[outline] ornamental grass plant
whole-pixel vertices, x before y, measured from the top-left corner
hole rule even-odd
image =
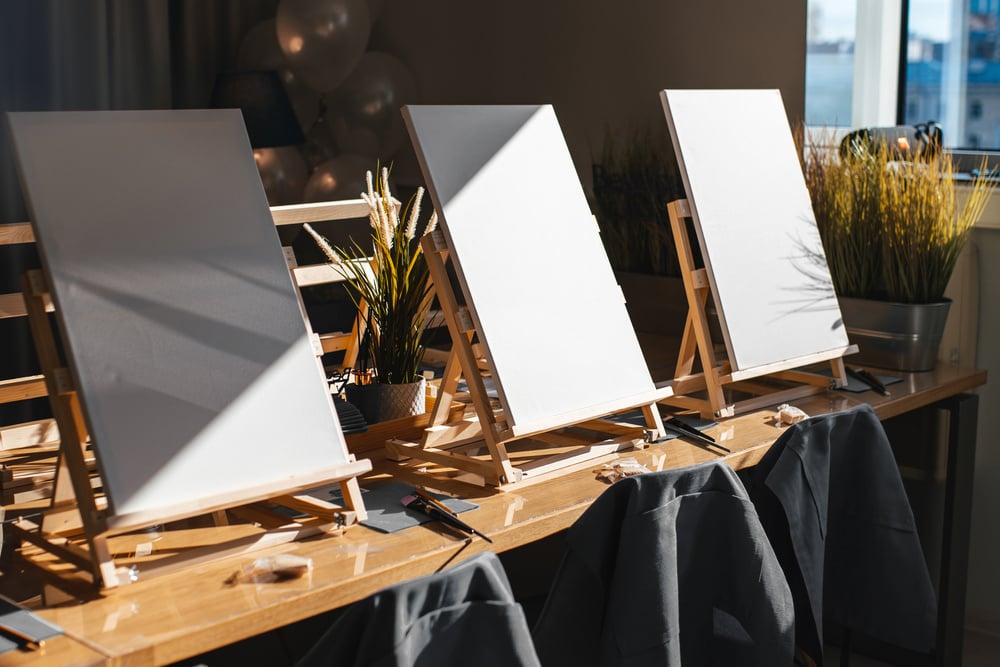
[[[417,234],[424,188],[418,188],[401,215],[390,189],[388,169],[383,167],[376,187],[371,172],[367,172],[367,192],[360,195],[369,207],[369,219],[372,230],[372,251],[368,252],[354,240],[348,248],[334,247],[306,223],[304,227],[317,243],[333,266],[346,279],[350,296],[366,325],[362,353],[367,356],[372,381],[383,384],[401,384],[419,381],[424,348],[421,339],[428,316],[432,293],[428,269],[419,242],[422,236],[434,230],[437,224],[436,212],[432,213],[422,232]],[[365,383],[369,368],[354,369]]]
[[[941,301],[956,262],[974,226],[982,214],[994,187],[984,167],[970,184],[964,203],[959,203],[953,159],[947,151],[925,152],[901,161],[885,142],[868,144],[864,150],[852,150],[843,155],[828,147],[830,143],[812,138],[804,152],[804,174],[836,292],[839,296],[907,303],[932,303]]]
[[[600,164],[593,164],[593,179],[594,209],[601,231],[601,237],[614,270],[679,277],[680,272],[666,206],[668,202],[683,197],[684,190],[676,164],[670,157],[674,154],[668,139],[647,129],[634,132],[623,141],[608,133],[605,139]]]

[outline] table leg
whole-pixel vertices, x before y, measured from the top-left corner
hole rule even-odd
[[[935,663],[943,666],[960,665],[962,661],[969,552],[978,410],[978,395],[962,394],[941,401],[934,406],[949,412],[947,473],[945,489],[940,581],[939,586],[937,647]]]

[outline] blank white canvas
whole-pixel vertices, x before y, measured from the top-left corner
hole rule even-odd
[[[618,399],[651,394],[655,390],[616,281],[552,107],[544,106],[411,106],[404,108],[404,116],[456,267],[464,295],[494,372],[499,396],[507,416],[515,426],[550,421],[562,415],[593,408]]]
[[[346,447],[319,364],[314,355],[238,110],[23,113],[9,115],[21,178],[69,360],[80,395],[113,516],[150,512],[171,516],[172,508],[196,506],[224,496],[235,500],[269,486],[291,484],[347,462]]]
[[[831,352],[831,356],[849,344],[780,92],[776,90],[665,90],[661,96],[680,167],[733,371],[756,368],[818,353]]]

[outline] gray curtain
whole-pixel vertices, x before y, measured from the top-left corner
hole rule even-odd
[[[1,0],[0,5],[0,111],[170,108],[169,3],[165,0],[132,1],[126,0]],[[6,129],[0,136],[0,223],[26,220]]]
[[[234,67],[241,38],[257,21],[274,16],[278,0],[0,0],[0,116],[7,111],[82,110],[206,107],[216,73]],[[0,320],[0,380],[38,372],[26,322],[21,318]],[[27,220],[5,123],[0,128],[0,224]],[[33,248],[24,246],[0,246],[0,294],[17,291],[20,274],[38,263]],[[14,404],[0,407],[0,424],[37,418],[46,408],[43,400],[32,405]]]
[[[241,40],[252,27],[261,21],[275,16],[279,0],[171,0],[171,39],[173,108],[205,108],[208,104],[216,73],[236,70],[238,53]]]

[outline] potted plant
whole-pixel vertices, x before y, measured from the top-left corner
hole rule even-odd
[[[360,195],[369,207],[369,219],[372,230],[372,252],[366,252],[355,240],[348,248],[334,247],[307,224],[305,228],[313,237],[332,265],[346,280],[349,294],[365,324],[359,367],[353,370],[354,383],[344,387],[348,400],[359,408],[369,424],[424,412],[425,381],[420,371],[424,349],[421,340],[432,296],[429,272],[421,251],[420,237],[434,230],[437,223],[437,213],[432,213],[423,231],[418,234],[419,216],[424,189],[420,187],[409,201],[401,217],[389,186],[389,169],[383,168],[375,188],[371,172],[367,172],[367,192]]]
[[[667,203],[685,195],[669,140],[662,135],[655,135],[648,130],[633,132],[623,144],[610,133],[606,137],[600,162],[592,166],[594,206],[609,260],[616,271],[643,274],[679,277],[680,273],[666,208]]]
[[[849,336],[859,347],[858,362],[899,370],[916,371],[933,369],[950,304],[944,293],[956,263],[994,188],[983,169],[970,184],[964,202],[960,202],[951,155],[943,150],[928,150],[910,155],[904,160],[884,141],[853,143],[839,153],[814,140],[805,152],[804,172],[824,250]]]

